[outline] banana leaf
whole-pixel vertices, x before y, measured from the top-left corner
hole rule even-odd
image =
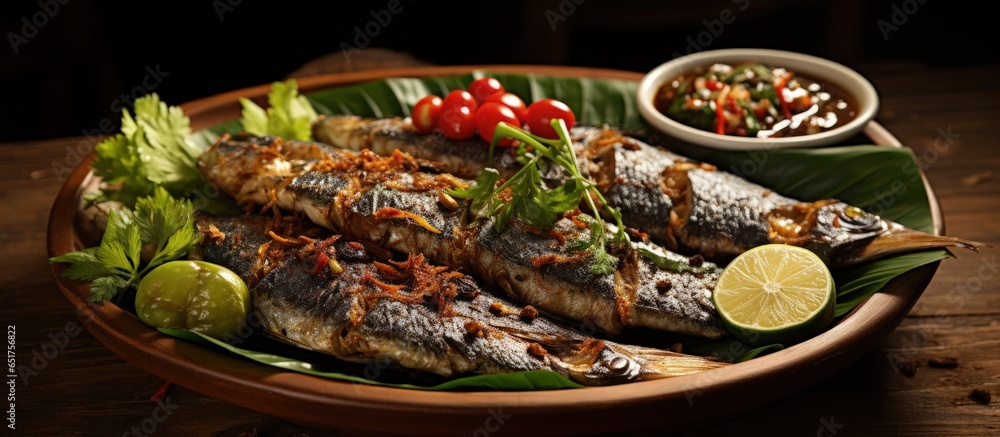
[[[807,201],[829,198],[836,198],[926,233],[933,231],[930,207],[911,149],[865,145],[849,145],[821,149],[767,150],[744,152],[684,149],[693,158],[709,162],[787,196]],[[330,115],[355,115],[373,117],[408,116],[413,105],[427,94],[445,95],[449,90],[464,88],[475,79],[486,76],[495,77],[511,92],[529,102],[548,97],[562,100],[573,109],[581,125],[611,125],[652,142],[672,146],[670,140],[656,137],[638,113],[635,102],[636,81],[512,74],[477,71],[466,75],[420,78],[391,78],[312,93],[306,96],[319,114]],[[253,360],[286,369],[341,380],[416,389],[478,389],[521,390],[575,388],[579,385],[553,372],[541,371],[504,375],[487,375],[457,378],[440,385],[427,387],[410,384],[387,384],[339,373],[316,373],[310,364],[265,353],[241,349],[191,333],[162,330],[168,334],[208,343]],[[837,286],[836,316],[843,316],[894,278],[915,268],[950,257],[946,250],[932,250],[894,256],[856,266],[832,269]],[[239,121],[230,121],[195,133],[192,138],[204,148],[224,133],[237,134],[243,130]],[[731,340],[718,342],[692,340],[685,350],[712,356],[738,342]],[[783,345],[735,345],[745,352],[732,360],[741,361],[782,349]]]

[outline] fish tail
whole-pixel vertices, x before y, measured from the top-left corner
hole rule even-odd
[[[858,252],[854,261],[866,261],[897,253],[936,248],[955,247],[979,252],[981,248],[993,246],[988,244],[955,237],[934,235],[916,231],[895,223],[890,223],[890,231],[878,236]]]

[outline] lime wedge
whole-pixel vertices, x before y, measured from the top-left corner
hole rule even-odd
[[[815,254],[800,247],[778,244],[769,244],[752,249],[738,256],[725,268],[718,281],[713,294],[713,300],[718,312],[731,333],[740,340],[752,344],[765,344],[791,342],[807,337],[820,331],[832,321],[835,307],[835,285],[829,270]]]

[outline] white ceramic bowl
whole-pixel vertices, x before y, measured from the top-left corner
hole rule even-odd
[[[665,63],[650,71],[639,84],[637,95],[638,110],[651,126],[671,136],[686,142],[708,147],[731,150],[741,150],[815,147],[833,144],[848,139],[862,130],[866,124],[875,117],[879,105],[878,96],[874,88],[864,77],[847,67],[825,59],[793,52],[762,49],[726,49],[707,51],[681,57]],[[665,82],[697,67],[707,67],[715,63],[734,63],[759,62],[772,67],[782,67],[801,75],[830,82],[848,93],[858,103],[858,114],[854,119],[842,126],[815,134],[778,138],[764,138],[727,136],[694,128],[673,120],[656,110],[652,102],[656,92]]]

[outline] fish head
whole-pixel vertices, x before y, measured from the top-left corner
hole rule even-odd
[[[644,375],[644,366],[640,359],[625,351],[620,351],[602,341],[596,341],[600,348],[588,348],[592,352],[596,350],[596,355],[583,354],[575,359],[569,359],[555,365],[567,367],[564,370],[571,378],[584,385],[593,386],[613,385],[635,381],[642,379]],[[582,359],[588,355],[589,359]]]
[[[815,221],[811,229],[811,239],[805,246],[814,252],[829,264],[838,264],[838,261],[860,250],[889,229],[888,223],[879,216],[842,202],[834,202],[821,207],[815,212]]]
[[[816,211],[814,224],[811,230],[812,237],[805,247],[813,251],[830,266],[837,266],[855,264],[883,257],[892,254],[926,249],[948,247],[961,247],[977,251],[983,244],[971,241],[919,232],[856,207],[842,202],[835,202],[823,206]]]
[[[553,363],[565,374],[575,381],[588,386],[612,385],[638,381],[674,377],[696,373],[728,365],[725,363],[713,361],[700,357],[663,350],[596,340],[592,340],[578,349],[576,354],[561,354],[562,361]]]

